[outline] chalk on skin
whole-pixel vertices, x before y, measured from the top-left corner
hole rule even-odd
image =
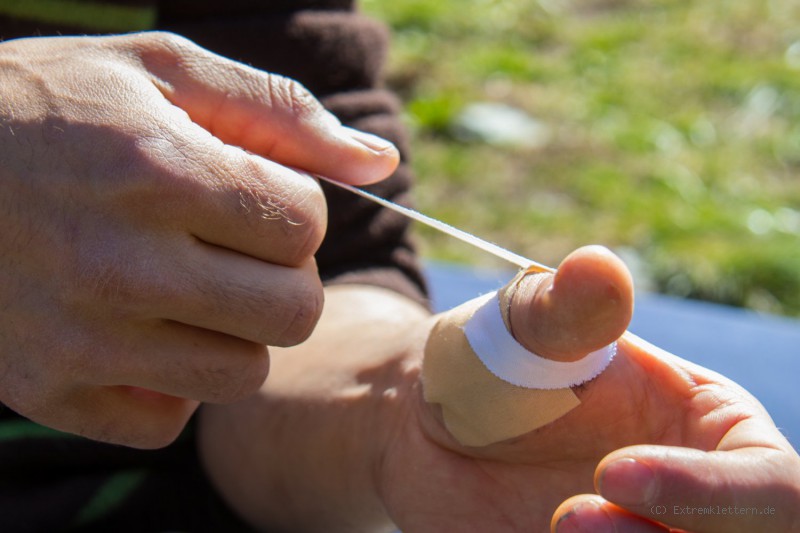
[[[424,395],[427,402],[440,404],[445,426],[461,444],[469,446],[484,446],[522,435],[558,419],[579,405],[580,401],[570,388],[592,379],[601,373],[615,356],[616,342],[575,362],[559,362],[543,358],[529,351],[516,341],[509,331],[508,313],[511,299],[518,284],[529,272],[522,271],[505,287],[498,292],[472,300],[444,315],[434,327],[426,345],[422,373]]]

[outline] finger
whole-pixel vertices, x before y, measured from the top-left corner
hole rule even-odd
[[[52,428],[80,435],[93,440],[143,449],[155,449],[170,445],[179,435],[200,403],[195,401],[152,393],[142,394],[129,388],[86,386],[74,390],[60,401],[57,416],[35,421]]]
[[[311,177],[242,151],[195,141],[195,148],[188,149],[191,162],[183,172],[201,180],[194,185],[194,194],[185,194],[193,200],[181,205],[179,216],[188,232],[204,242],[233,250],[278,265],[297,266],[307,261],[318,249],[324,237],[327,224],[327,209],[324,195],[318,183]]]
[[[59,430],[80,434],[92,439],[145,448],[160,447],[170,443],[180,432],[200,401],[226,403],[240,400],[254,392],[263,384],[269,369],[268,350],[264,346],[206,330],[166,321],[150,321],[146,323],[111,323],[99,331],[96,323],[73,323],[70,334],[60,341],[70,349],[67,353],[52,352],[60,356],[50,363],[59,371],[53,376],[35,375],[38,396],[26,416],[39,423]]]
[[[158,235],[154,237],[133,231],[114,234],[115,241],[99,234],[98,243],[83,247],[85,258],[77,267],[70,291],[61,299],[68,315],[92,324],[105,324],[112,329],[144,321],[175,321],[264,345],[283,346],[298,344],[309,335],[321,314],[323,291],[314,259],[309,259],[299,267],[285,267],[264,262],[242,254],[204,243],[193,238]]]
[[[574,361],[593,351],[609,344],[621,336],[629,324],[633,310],[633,286],[630,274],[622,261],[605,248],[597,246],[588,246],[573,252],[562,262],[555,275],[528,276],[522,279],[513,296],[509,315],[512,332],[517,340],[529,349],[543,357],[561,361]]]
[[[283,164],[353,184],[365,184],[380,180],[393,172],[399,161],[399,153],[392,144],[378,137],[344,127],[301,85],[284,77],[269,74],[219,56],[198,47],[186,39],[166,33],[129,36],[132,45],[164,95],[174,104],[186,111],[194,121],[226,143],[236,145]]]
[[[672,527],[698,532],[790,531],[800,520],[796,505],[800,498],[800,468],[795,457],[791,460],[786,450],[754,447],[728,451],[704,451],[686,448],[648,445],[631,447],[616,451],[601,461],[596,471],[595,482],[598,492],[606,499],[635,514],[659,521]]]
[[[212,331],[167,321],[154,321],[137,329],[118,333],[115,345],[109,349],[108,358],[116,361],[116,365],[105,373],[99,372],[93,384],[115,388],[135,388],[132,396],[141,400],[146,398],[140,389],[195,401],[218,403],[228,403],[238,401],[257,391],[266,379],[269,369],[269,350],[263,345],[246,341]],[[142,327],[147,327],[143,335]]]
[[[580,495],[571,498],[561,504],[556,511],[551,521],[551,531],[555,533],[667,533],[669,529],[649,520],[634,515],[610,503],[595,495]]]
[[[308,260],[302,267],[291,268],[265,263],[237,253],[198,242],[175,268],[174,284],[166,284],[161,293],[153,295],[155,302],[147,302],[149,317],[169,320],[214,331],[260,344],[275,346],[291,346],[304,341],[311,333],[321,314],[323,302],[323,291],[314,260]]]
[[[273,263],[296,267],[316,252],[324,236],[327,223],[327,209],[325,197],[318,182],[310,176],[222,142],[189,120],[179,109],[160,99],[152,107],[158,120],[143,126],[144,130],[138,134],[135,151],[144,154],[127,171],[132,179],[115,181],[113,194],[107,194],[99,208],[107,210],[112,221],[123,212],[138,226],[144,221],[154,224],[157,231],[169,228],[194,236],[204,241]]]

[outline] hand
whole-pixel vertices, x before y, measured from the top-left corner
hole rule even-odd
[[[383,491],[391,514],[393,509],[399,526],[406,531],[545,531],[554,511],[565,498],[584,493],[562,504],[551,521],[556,531],[669,531],[667,526],[696,531],[788,530],[798,518],[797,505],[800,500],[800,459],[774,426],[762,407],[742,389],[718,375],[660,351],[628,334],[620,342],[618,355],[612,365],[597,379],[576,390],[582,404],[557,421],[519,438],[480,449],[463,448],[451,439],[425,404],[418,404],[417,413],[422,431],[401,433],[389,452]],[[527,285],[519,292],[512,311],[512,324],[519,340],[542,355],[565,360],[603,345],[627,317],[631,295],[622,265],[591,248],[574,254],[561,266],[554,285]],[[775,515],[725,516],[679,514],[674,508],[695,508],[715,506],[764,509],[774,507]],[[438,488],[431,478],[431,471],[442,483]],[[448,480],[456,490],[445,491]]]
[[[668,531],[668,527],[719,532],[765,530],[788,531],[800,522],[800,460],[755,399],[727,379],[661,351],[628,334],[621,338],[617,357],[601,376],[575,390],[582,403],[562,418],[521,437],[482,448],[463,448],[443,427],[436,407],[423,402],[419,380],[421,349],[434,322],[412,306],[380,291],[363,289],[361,294],[331,291],[321,324],[306,344],[277,355],[270,383],[259,395],[237,405],[202,409],[201,444],[208,471],[228,501],[253,523],[291,530],[366,530],[393,522],[406,533],[449,531],[546,531],[552,522],[560,531],[615,531]],[[545,356],[565,360],[605,345],[625,328],[633,304],[629,277],[623,265],[606,251],[588,247],[565,259],[556,278],[537,284],[528,277],[514,297],[510,320],[519,340]],[[674,506],[696,508],[718,505],[776,510],[772,516],[679,515]],[[658,480],[652,489],[631,458],[653,471]]]
[[[41,424],[103,440],[143,447],[163,446],[176,436],[200,401],[230,402],[257,390],[269,370],[267,345],[292,345],[306,339],[320,315],[323,294],[313,257],[326,229],[326,205],[318,184],[295,168],[358,184],[383,179],[397,166],[398,154],[388,142],[345,128],[297,83],[216,56],[172,34],[151,33],[107,38],[37,38],[0,43],[0,224],[0,309],[0,402]]]

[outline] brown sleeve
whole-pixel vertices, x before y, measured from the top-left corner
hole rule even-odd
[[[278,73],[301,82],[332,112],[346,125],[376,134],[394,142],[401,151],[401,165],[390,179],[369,188],[376,194],[407,205],[413,176],[408,163],[408,138],[399,118],[400,106],[398,100],[381,85],[382,68],[386,54],[388,36],[386,28],[356,11],[351,0],[280,0],[269,2],[250,0],[230,0],[219,2],[192,0],[161,0],[159,28],[179,33],[220,54],[270,72]],[[409,223],[405,218],[344,191],[323,184],[329,205],[329,229],[317,258],[323,280],[327,283],[364,283],[386,287],[426,303],[426,288],[409,235]]]

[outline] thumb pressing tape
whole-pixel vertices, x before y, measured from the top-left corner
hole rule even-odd
[[[499,297],[494,293],[468,302],[444,314],[435,325],[426,344],[422,372],[424,397],[427,402],[440,404],[444,425],[463,446],[483,446],[522,435],[558,419],[581,403],[569,387],[596,377],[610,362],[615,352],[615,344],[597,351],[574,363],[565,363],[548,360],[530,352],[517,342],[509,332],[503,314],[508,308],[499,304],[510,300],[509,290],[513,290],[516,284],[512,281]]]

